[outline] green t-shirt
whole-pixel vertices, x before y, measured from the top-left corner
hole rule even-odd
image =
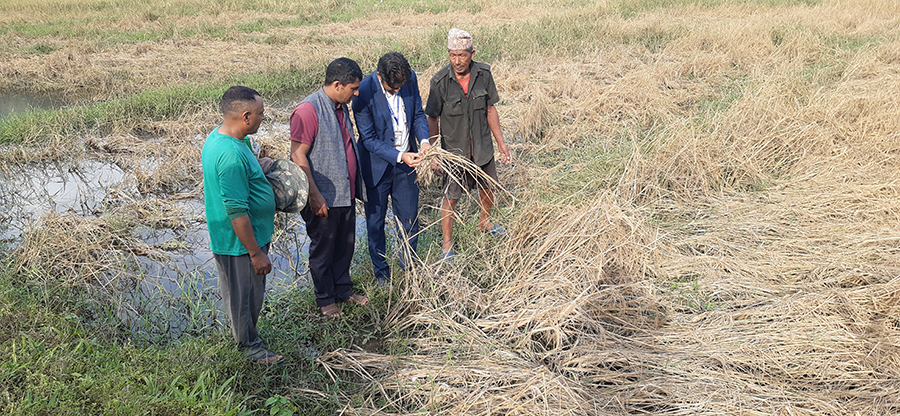
[[[254,235],[260,247],[270,242],[274,229],[275,204],[273,191],[258,162],[247,145],[247,138],[239,140],[220,133],[217,127],[207,138],[203,146],[201,158],[204,181],[204,195],[207,223],[209,231],[211,251],[216,254],[237,256],[248,254],[235,233],[231,223],[232,219],[248,214],[251,222]]]

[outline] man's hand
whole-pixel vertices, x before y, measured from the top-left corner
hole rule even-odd
[[[432,146],[429,140],[423,140],[420,145],[420,150],[418,154],[421,160],[420,159],[420,166],[422,162],[425,162],[424,153],[428,151]],[[434,169],[434,160],[427,162],[426,169]]]
[[[401,161],[412,168],[416,168],[420,164],[422,159],[419,153],[406,152],[401,155]]]
[[[328,210],[327,203],[324,197],[318,192],[315,193],[310,193],[308,202],[310,206],[311,210],[316,216],[321,217],[328,218]]]
[[[500,125],[498,110],[492,105],[487,108],[487,121],[493,136],[497,143],[497,146],[500,152],[500,161],[507,165],[512,163],[512,157],[511,152],[504,140]]]
[[[327,218],[328,210],[327,203],[324,197],[319,191],[315,183],[309,164],[307,156],[311,149],[311,145],[295,141],[291,141],[291,160],[301,168],[307,177],[309,189],[308,198],[308,203],[311,210],[315,216]]]
[[[512,156],[511,151],[507,145],[503,142],[497,144],[500,152],[500,161],[503,163],[508,165],[512,163]]]
[[[267,255],[260,250],[260,251],[255,254],[250,254],[251,263],[254,269],[255,275],[266,275],[272,271],[272,265]]]
[[[245,215],[232,219],[231,223],[234,230],[235,234],[248,253],[256,275],[265,275],[271,272],[272,265],[268,257],[258,244],[253,232],[252,226],[249,215]]]

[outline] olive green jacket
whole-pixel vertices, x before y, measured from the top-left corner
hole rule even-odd
[[[429,94],[425,110],[426,115],[440,118],[440,131],[443,148],[458,155],[470,158],[476,165],[484,166],[493,158],[493,143],[487,119],[487,109],[498,102],[499,98],[489,65],[472,61],[468,88],[469,94],[465,94],[449,64],[438,71],[431,80]]]

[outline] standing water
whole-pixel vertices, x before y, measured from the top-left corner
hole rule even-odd
[[[115,292],[116,316],[137,334],[150,339],[177,336],[181,333],[203,331],[222,320],[218,299],[218,287],[214,259],[209,247],[209,235],[205,218],[202,193],[196,194],[190,189],[181,190],[184,194],[164,196],[160,199],[140,194],[133,165],[152,170],[160,161],[148,159],[124,163],[113,154],[87,152],[85,159],[57,162],[34,162],[18,165],[8,165],[0,169],[0,244],[12,249],[25,245],[27,237],[40,226],[42,217],[55,215],[72,216],[92,221],[108,221],[110,212],[136,205],[140,219],[142,203],[158,201],[168,215],[178,217],[164,221],[154,221],[152,212],[128,232],[150,247],[153,253],[145,254],[123,251],[126,256],[134,255],[136,267],[115,265],[107,272],[114,281],[134,282],[130,290]],[[308,286],[308,273],[306,268],[309,246],[304,224],[299,215],[280,215],[269,254],[274,270],[266,279],[270,290],[280,291],[289,286]],[[365,241],[364,216],[359,215],[357,221],[357,245]],[[33,107],[34,101],[14,107],[4,99],[4,111]],[[262,128],[258,135],[285,133]],[[56,257],[56,253],[48,253],[45,257]]]
[[[27,94],[15,93],[17,94],[0,92],[0,118],[4,118],[12,114],[21,113],[36,109],[50,109],[62,107],[66,103],[62,100],[46,97]]]

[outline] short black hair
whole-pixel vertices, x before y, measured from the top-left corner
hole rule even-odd
[[[398,84],[404,84],[410,80],[410,76],[411,68],[406,58],[400,52],[389,52],[380,58],[377,65],[377,71],[383,81],[392,87]]]
[[[257,97],[262,97],[257,91],[251,88],[243,86],[233,86],[225,91],[220,101],[220,109],[224,116],[238,109],[239,107],[238,103],[256,102]]]
[[[325,80],[325,85],[329,85],[336,81],[337,81],[342,85],[347,85],[362,80],[363,75],[361,70],[357,63],[351,59],[345,57],[341,57],[331,62],[326,69]]]

